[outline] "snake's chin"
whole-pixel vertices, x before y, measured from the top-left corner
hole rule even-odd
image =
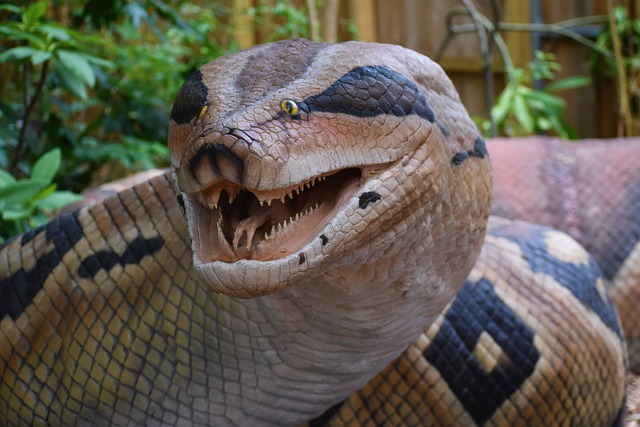
[[[347,201],[352,198],[361,185],[362,169],[350,168],[315,177],[305,182],[288,187],[266,191],[251,190],[229,181],[217,182],[192,196],[193,212],[191,223],[195,254],[202,263],[217,261],[231,263],[242,260],[273,261],[286,257],[301,250],[307,244],[314,239]]]

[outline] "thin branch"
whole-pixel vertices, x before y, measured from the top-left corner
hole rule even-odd
[[[495,122],[490,114],[493,104],[493,73],[491,63],[491,59],[488,42],[482,15],[477,10],[471,0],[460,0],[465,7],[473,21],[480,44],[481,55],[483,59],[483,72],[485,80],[485,84],[484,91],[486,108],[490,115],[491,129],[492,136],[497,136],[497,130]]]
[[[614,53],[616,67],[618,88],[619,116],[620,123],[624,122],[624,132],[627,135],[633,135],[633,125],[632,118],[629,112],[629,99],[627,91],[627,79],[625,66],[623,58],[621,42],[618,32],[618,29],[614,14],[613,0],[607,0],[607,4],[610,29]]]
[[[22,121],[22,126],[20,130],[18,142],[14,155],[11,161],[9,170],[12,175],[17,175],[19,163],[24,153],[26,138],[26,131],[28,127],[31,114],[42,92],[46,78],[48,73],[49,61],[45,61],[42,65],[40,77],[35,90],[24,110]],[[28,83],[23,90],[28,91]],[[27,101],[25,97],[25,102]]]
[[[610,58],[614,56],[608,51],[587,38],[569,28],[581,25],[586,25],[596,23],[603,23],[608,19],[607,16],[591,16],[593,17],[578,18],[560,22],[553,24],[519,23],[500,22],[498,25],[498,31],[540,32],[552,33],[564,36],[584,45],[589,48],[601,54]],[[453,24],[449,30],[454,35],[471,32],[475,32],[476,28],[474,24],[461,24],[459,25]],[[582,24],[578,23],[582,20]]]

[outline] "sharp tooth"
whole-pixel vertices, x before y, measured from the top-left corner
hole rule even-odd
[[[264,205],[264,201],[260,200],[259,199],[259,203],[261,207]]]
[[[270,231],[270,236],[274,236],[276,232],[276,226],[274,225]]]
[[[318,209],[319,205],[317,202],[314,207],[314,209]]]
[[[280,200],[283,205],[285,202],[285,196],[282,196]]]
[[[315,177],[311,182],[311,183],[312,188],[315,184]]]
[[[209,205],[208,205],[211,210],[213,210],[217,209],[217,204],[213,203],[209,203]]]
[[[271,204],[272,200],[267,200],[266,202],[269,207],[271,206]]]
[[[289,192],[288,195],[289,198],[292,199],[293,199],[293,192]]]
[[[306,183],[305,185],[308,190],[311,186],[311,184],[310,183]]]
[[[296,213],[295,217],[295,221],[299,220],[299,213]]]
[[[226,239],[222,230],[222,215],[219,216],[217,223],[217,229],[218,237],[221,242],[226,242]]]
[[[234,202],[235,198],[231,196],[229,198],[229,204],[232,204]]]
[[[301,194],[300,193],[300,188],[298,188],[295,190],[297,195]]]
[[[264,234],[264,240],[268,240],[269,239],[269,235],[266,231]]]
[[[287,220],[284,220],[283,227],[284,228],[288,227],[287,226]]]

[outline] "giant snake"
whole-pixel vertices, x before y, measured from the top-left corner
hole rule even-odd
[[[603,238],[593,240],[597,261],[605,262],[610,251],[626,258],[600,267],[573,238],[550,227],[489,216],[492,194],[492,165],[486,146],[443,70],[426,57],[398,46],[359,43],[323,44],[291,39],[257,47],[206,63],[182,85],[172,108],[169,135],[172,172],[144,181],[11,240],[0,249],[0,412],[1,425],[483,425],[621,425],[626,371],[626,349],[616,310],[608,293],[611,281],[625,283],[614,292],[616,302],[634,304],[622,292],[632,288],[633,265],[625,260],[636,257],[637,228],[629,250],[607,251]],[[581,238],[581,204],[562,192],[559,201],[568,196],[569,233]],[[527,154],[517,147],[499,161],[527,164]],[[574,166],[581,156],[566,150],[564,160]],[[638,168],[614,166],[630,175]],[[505,215],[517,210],[502,202]]]

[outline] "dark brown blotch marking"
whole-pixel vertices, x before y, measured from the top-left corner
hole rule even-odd
[[[186,80],[178,92],[173,105],[170,116],[171,120],[178,124],[185,124],[190,122],[199,115],[202,108],[207,103],[208,89],[203,81],[203,77],[201,71],[197,70]]]
[[[374,203],[380,200],[381,198],[380,194],[376,192],[372,191],[371,192],[367,192],[363,193],[359,196],[359,201],[358,201],[360,209],[366,209],[370,203]]]
[[[470,157],[476,157],[482,159],[489,154],[488,153],[484,139],[478,137],[474,142],[474,146],[473,150],[465,151],[456,153],[452,158],[452,162],[455,166],[462,164],[464,160],[468,159]]]

